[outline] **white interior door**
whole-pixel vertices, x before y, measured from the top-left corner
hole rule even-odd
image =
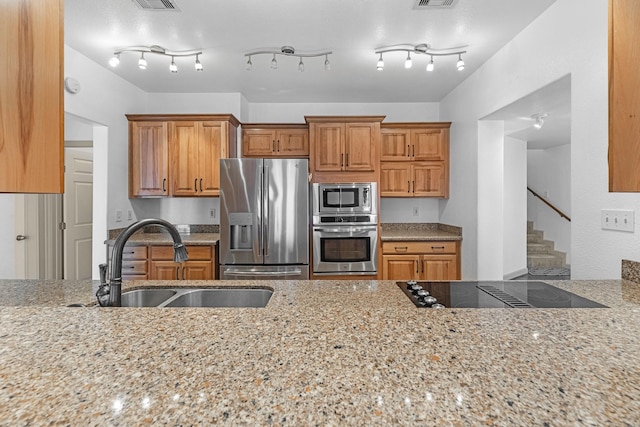
[[[40,241],[40,237],[38,228],[39,212],[39,194],[17,194],[15,197],[15,231],[14,241],[15,249],[15,275],[17,279],[40,279],[40,255],[39,251]]]
[[[64,278],[68,280],[77,280],[92,279],[92,239],[93,215],[92,211],[93,199],[93,156],[92,149],[82,148],[65,148],[65,191],[63,211],[64,221],[66,228],[64,232]]]

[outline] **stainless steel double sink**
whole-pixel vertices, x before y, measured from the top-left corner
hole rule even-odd
[[[273,293],[272,289],[256,288],[144,288],[123,292],[121,296],[121,307],[161,307],[165,308],[176,307],[265,307]]]

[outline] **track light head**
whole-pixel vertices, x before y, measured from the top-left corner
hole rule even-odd
[[[277,69],[278,66],[275,53],[274,53],[270,64],[270,68],[273,69]]]
[[[331,67],[331,65],[328,59],[328,55],[329,54],[325,55],[325,60],[324,65],[325,71],[330,71]]]
[[[409,50],[407,53],[407,57],[405,61],[404,67],[407,69],[411,68],[412,66],[412,61]]]
[[[300,72],[304,72],[304,64],[302,60],[302,57],[300,57],[300,60],[298,66],[298,71]]]
[[[109,65],[114,68],[118,66],[120,62],[119,56],[121,55],[118,52],[117,54],[113,54],[115,55],[109,60]]]
[[[459,59],[456,64],[457,70],[460,71],[464,70],[465,66],[465,64],[461,57],[461,54],[459,54]]]
[[[142,52],[141,55],[140,59],[138,61],[138,67],[143,70],[145,70],[147,67],[147,62],[145,58],[144,57],[144,52]]]
[[[252,66],[251,55],[250,57],[249,55],[248,60],[245,66],[245,67],[247,71],[251,71],[252,70]]]
[[[426,67],[426,71],[432,72],[434,69],[434,64],[433,57],[432,55],[429,63],[428,63]]]
[[[378,60],[376,69],[379,71],[382,71],[384,68],[384,61],[382,55],[382,53],[381,52]]]
[[[171,62],[169,68],[170,72],[175,73],[179,72],[178,71],[178,68],[175,62],[174,56],[173,58],[172,56]]]
[[[544,118],[545,118],[549,115],[546,113],[537,113],[531,116],[535,121],[533,125],[535,129],[539,130],[543,127],[544,123]]]
[[[203,71],[203,67],[199,60],[199,55],[196,55],[195,68],[195,70],[199,72]]]

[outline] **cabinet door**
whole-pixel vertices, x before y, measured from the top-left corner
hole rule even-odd
[[[129,182],[129,197],[150,196],[164,196],[169,195],[169,184],[168,180],[169,174],[168,145],[167,126],[165,122],[130,122],[130,134],[129,155],[130,159]]]
[[[383,255],[383,280],[417,280],[419,277],[419,268],[420,256],[416,255]]]
[[[182,268],[182,279],[187,280],[213,280],[213,265],[211,261],[187,261]]]
[[[243,157],[261,157],[272,156],[275,150],[275,132],[271,130],[255,129],[243,129],[242,148]]]
[[[410,155],[411,147],[410,130],[406,129],[395,129],[383,128],[381,131],[381,152],[380,161],[408,161],[412,160]]]
[[[380,167],[380,179],[379,190],[382,197],[389,196],[404,197],[408,197],[412,196],[411,189],[411,165],[406,163],[393,163],[381,162]]]
[[[442,255],[423,255],[421,262],[422,264],[420,278],[422,280],[458,280],[457,263],[457,255],[453,254],[444,254]]]
[[[64,193],[64,144],[63,115],[64,109],[63,78],[63,21],[64,9],[62,0],[13,0],[0,2],[0,113],[0,192],[27,193]]]
[[[436,162],[432,163],[416,163],[412,165],[413,171],[412,193],[416,196],[447,197],[448,195],[448,185],[446,180],[444,164],[441,162]]]
[[[176,262],[165,260],[167,261],[151,261],[151,269],[149,273],[150,280],[179,280],[181,277],[181,271],[182,267],[180,263],[174,263]]]
[[[199,148],[198,127],[196,123],[186,121],[184,122],[170,122],[170,129],[173,159],[172,164],[172,171],[173,183],[172,190],[174,196],[191,196],[196,195],[200,178],[198,173],[199,159]]]
[[[309,156],[309,145],[308,130],[304,129],[287,129],[277,131],[276,136],[276,155],[286,157],[304,157]]]
[[[198,170],[199,174],[198,181],[198,190],[197,195],[210,197],[219,195],[220,185],[220,180],[219,165],[223,150],[223,143],[226,124],[221,122],[202,122],[198,124],[199,135],[198,154],[199,158],[198,165]]]
[[[411,129],[412,157],[416,160],[424,160],[428,161],[433,160],[445,160],[446,147],[445,132],[441,129]]]
[[[315,157],[315,171],[339,171],[343,170],[344,164],[344,136],[345,128],[344,124],[323,123],[315,124]]]
[[[351,171],[374,171],[376,164],[376,150],[375,145],[377,140],[376,131],[376,124],[372,123],[347,123],[346,128],[345,153],[345,165],[344,170]]]

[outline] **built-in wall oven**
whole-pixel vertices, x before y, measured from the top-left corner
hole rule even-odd
[[[346,183],[336,184],[316,183],[312,184],[313,271],[315,275],[376,275],[378,267],[378,227],[377,204],[377,184],[373,183]]]

